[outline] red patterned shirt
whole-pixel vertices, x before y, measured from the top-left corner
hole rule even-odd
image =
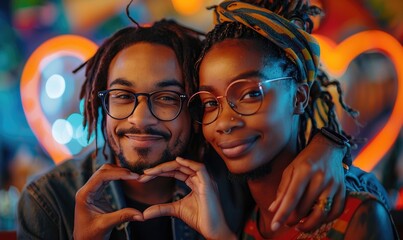
[[[315,231],[308,233],[301,232],[295,229],[296,228],[291,228],[279,236],[275,237],[275,239],[285,239],[289,240],[294,239],[315,239],[336,240],[343,239],[350,220],[360,205],[365,201],[371,199],[377,199],[369,193],[363,192],[351,192],[348,196],[346,204],[343,212],[341,216],[335,220],[329,223],[323,225]],[[265,238],[261,236],[257,226],[258,209],[256,206],[245,226],[242,238],[244,240],[264,240]]]

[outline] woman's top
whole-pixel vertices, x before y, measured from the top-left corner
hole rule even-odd
[[[273,239],[331,239],[337,240],[340,239],[344,239],[349,223],[354,214],[361,204],[369,200],[373,200],[380,201],[372,195],[368,193],[364,192],[350,192],[347,198],[344,210],[342,214],[336,219],[330,223],[324,224],[316,230],[308,233],[306,233],[299,231],[294,228],[291,228],[279,236],[277,236]],[[258,222],[258,218],[259,214],[258,207],[256,206],[250,216],[245,226],[243,234],[241,239],[246,240],[261,240],[265,239],[260,233],[257,226]]]

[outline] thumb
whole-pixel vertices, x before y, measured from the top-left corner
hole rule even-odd
[[[175,202],[173,203],[160,204],[154,205],[149,207],[143,212],[144,220],[148,220],[154,218],[164,216],[169,216],[178,217],[175,206],[177,202]]]

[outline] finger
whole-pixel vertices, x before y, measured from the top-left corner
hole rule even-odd
[[[334,220],[340,216],[343,211],[346,197],[346,193],[345,186],[343,183],[336,193],[334,197],[333,202],[332,208],[327,217],[325,220],[326,222],[330,222]]]
[[[132,172],[128,169],[116,166],[116,165],[109,164],[105,164],[93,174],[84,186],[86,186],[86,188],[92,189],[96,189],[102,186],[107,182],[114,180],[125,180],[136,179],[140,176],[137,174]]]
[[[154,179],[159,176],[156,175],[142,175],[136,180],[142,183],[145,183],[152,180],[153,179]]]
[[[320,194],[324,191],[325,187],[323,177],[324,179],[324,174],[321,172],[317,172],[312,178],[309,183],[305,191],[295,209],[285,223],[290,226],[297,224],[303,217],[306,217],[319,198]]]
[[[131,221],[144,221],[144,219],[143,214],[139,211],[135,209],[131,208],[124,208],[117,211],[106,214],[100,217],[98,221],[102,223],[104,228],[110,228],[123,223]]]
[[[157,177],[172,177],[181,181],[186,181],[186,179],[190,176],[187,174],[183,173],[180,171],[171,171],[169,172],[163,172],[156,175],[143,175],[137,180],[140,182],[144,183],[149,181]]]
[[[308,183],[307,181],[307,177],[300,173],[300,171],[296,172],[294,168],[291,178],[292,178],[289,186],[285,194],[283,199],[282,199],[278,208],[273,217],[272,224],[271,226],[273,231],[276,231],[280,226],[284,224],[286,220],[290,215],[295,208],[299,201]]]
[[[196,179],[202,184],[211,184],[211,179],[204,164],[200,163],[190,160],[185,159],[180,157],[177,157],[176,160],[177,161],[184,166],[185,166],[194,171],[196,174],[198,178]]]
[[[175,210],[176,209],[174,205],[178,203],[176,202],[171,202],[173,203],[159,204],[151,206],[144,211],[143,214],[144,220],[152,219],[153,218],[165,216],[169,216],[178,217],[178,216]]]
[[[346,195],[345,189],[345,185],[339,183],[332,178],[332,179],[322,182],[328,182],[327,186],[322,190],[319,197],[315,200],[308,200],[313,202],[305,203],[304,207],[309,207],[316,203],[312,201],[318,202],[318,199],[324,199],[328,198],[331,199],[332,203],[330,207],[330,211],[324,212],[322,216],[317,215],[313,215],[308,217],[304,219],[305,224],[301,226],[304,231],[312,231],[315,227],[327,222],[329,222],[335,219],[342,213],[344,206],[344,202]],[[305,212],[302,212],[307,210],[300,210],[302,213],[298,216],[300,218],[306,216]]]
[[[194,171],[200,171],[204,166],[204,164],[200,163],[190,160],[185,159],[177,156],[176,161],[179,163],[183,166],[185,166],[193,170]]]
[[[175,161],[172,161],[164,163],[152,168],[144,170],[144,173],[147,175],[158,175],[164,172],[168,172],[176,170],[182,171],[184,173],[190,175],[194,174],[193,171],[188,168],[183,166],[179,163]]]
[[[284,170],[280,183],[277,190],[276,197],[276,198],[269,207],[268,211],[274,212],[278,209],[279,205],[285,194],[287,189],[288,188],[291,181],[291,179],[292,173],[288,173],[288,172],[290,169],[288,168]]]
[[[331,187],[327,187],[323,192],[318,199],[317,203],[314,206],[311,213],[302,221],[296,227],[302,231],[309,231],[313,230],[324,223],[331,209],[333,203],[333,199],[335,194]],[[328,204],[326,203],[330,201],[331,201],[330,205],[326,205]],[[324,201],[321,203],[319,202]]]
[[[110,164],[105,164],[94,173],[83,187],[79,189],[76,195],[76,198],[81,199],[87,200],[87,198],[99,193],[103,191],[103,190],[110,181],[117,180],[133,180],[138,179],[139,175],[130,171],[130,170]]]

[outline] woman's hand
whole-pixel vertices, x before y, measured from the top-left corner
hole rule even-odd
[[[200,233],[207,239],[236,239],[235,234],[232,233],[226,223],[222,209],[219,200],[216,187],[210,177],[204,165],[200,163],[183,159],[178,157],[175,161],[164,163],[153,168],[144,171],[144,175],[142,175],[138,181],[145,182],[150,180],[158,176],[173,177],[186,183],[192,190],[189,194],[182,199],[171,203],[154,205],[145,210],[143,214],[145,220],[162,216],[173,216],[179,218]]]
[[[76,197],[74,228],[74,239],[109,239],[113,227],[119,224],[130,221],[143,221],[143,217],[142,213],[135,209],[131,208],[125,208],[114,212],[110,207],[109,203],[104,198],[104,190],[108,183],[113,180],[136,180],[139,176],[136,174],[131,172],[127,169],[110,164],[105,164],[93,174],[86,184],[77,192]]]
[[[342,162],[346,149],[336,145],[325,137],[317,133],[305,149],[301,151],[294,161],[284,170],[281,182],[278,189],[276,199],[268,209],[275,213],[272,223],[273,231],[283,224],[294,225],[302,231],[311,231],[322,224],[333,220],[339,216],[343,209],[346,196],[345,190],[344,173]]]

